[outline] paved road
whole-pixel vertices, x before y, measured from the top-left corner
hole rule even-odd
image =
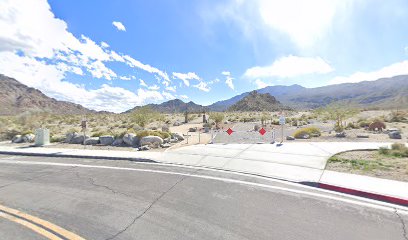
[[[65,229],[69,234],[76,234],[86,239],[280,239],[408,239],[404,224],[408,224],[408,216],[406,212],[366,203],[351,197],[345,197],[283,182],[217,171],[213,171],[195,168],[182,168],[163,165],[120,161],[12,156],[0,155],[0,239],[47,239],[41,234],[15,221],[2,217],[2,208],[20,210],[15,214],[24,214],[35,217]],[[63,235],[64,231],[49,227],[48,229],[56,229],[53,233]]]

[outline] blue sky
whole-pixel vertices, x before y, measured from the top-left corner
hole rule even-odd
[[[0,4],[2,15],[0,21],[0,73],[8,75],[57,99],[78,103],[93,109],[120,112],[137,105],[161,102],[177,98],[206,105],[248,91],[270,85],[284,85],[299,84],[306,87],[312,87],[349,82],[369,81],[408,73],[408,1],[402,0],[312,0],[308,1],[246,0],[170,1],[129,1],[17,0],[3,0]]]

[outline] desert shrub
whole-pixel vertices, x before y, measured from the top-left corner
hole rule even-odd
[[[153,110],[149,107],[145,106],[138,109],[132,114],[133,121],[138,125],[142,127],[145,127],[146,125],[154,120],[156,120],[160,121],[164,120],[164,115],[157,112]]]
[[[66,134],[71,133],[78,132],[76,133],[80,132],[80,129],[78,128],[71,128],[65,132],[67,133]]]
[[[356,124],[351,122],[347,124],[347,128],[350,129],[357,129],[360,127]]]
[[[214,112],[209,114],[210,119],[212,119],[216,124],[217,125],[223,121],[224,117],[225,117],[223,113],[218,112]]]
[[[308,128],[303,128],[298,130],[294,133],[294,137],[297,138],[303,138],[306,134],[310,136],[308,137],[313,137],[311,136],[316,135],[320,136],[321,134],[321,130],[315,127],[306,127]]]
[[[62,142],[66,139],[65,138],[64,136],[51,136],[50,141],[51,143]]]
[[[408,119],[408,113],[399,111],[395,111],[391,112],[391,113],[389,117],[389,122],[406,122]]]
[[[3,134],[5,138],[5,139],[10,140],[16,135],[22,134],[21,133],[21,132],[17,130],[13,129],[9,130],[6,130]]]
[[[241,120],[244,122],[255,122],[256,120],[256,118],[254,117],[245,117]]]
[[[386,155],[396,157],[408,157],[408,149],[405,144],[397,143],[395,143],[391,145],[391,149],[390,149],[386,147],[382,147],[379,149],[379,153],[383,155]]]
[[[344,131],[344,127],[340,126],[341,125],[337,125],[334,127],[334,131],[338,133],[343,132]]]
[[[31,130],[25,130],[27,131],[23,131],[21,134],[21,135],[34,134]]]
[[[157,131],[141,130],[143,131],[138,131],[136,135],[140,138],[147,136],[158,136],[164,139],[167,138],[169,138],[171,136],[170,133],[167,132]]]
[[[359,127],[364,128],[365,128],[369,127],[370,123],[369,121],[365,120],[360,120],[358,123]]]
[[[111,135],[110,132],[100,131],[99,132],[95,132],[91,134],[91,137],[98,137],[107,135]]]

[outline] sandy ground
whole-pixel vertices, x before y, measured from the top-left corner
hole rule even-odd
[[[402,158],[390,157],[379,154],[378,151],[351,151],[349,152],[341,153],[334,156],[340,161],[329,161],[327,164],[326,169],[341,172],[363,175],[394,180],[403,181],[408,181],[408,158]]]

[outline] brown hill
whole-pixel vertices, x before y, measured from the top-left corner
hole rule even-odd
[[[268,93],[264,94],[260,94],[256,91],[251,91],[248,95],[231,106],[228,110],[231,111],[275,111],[286,110],[290,108],[284,106],[273,96],[272,96]]]
[[[96,113],[96,111],[88,109],[80,105],[64,101],[59,101],[53,98],[48,97],[38,90],[27,86],[19,82],[15,79],[0,74],[0,115],[16,115],[28,111],[40,111],[49,112],[55,114],[75,114]]]

